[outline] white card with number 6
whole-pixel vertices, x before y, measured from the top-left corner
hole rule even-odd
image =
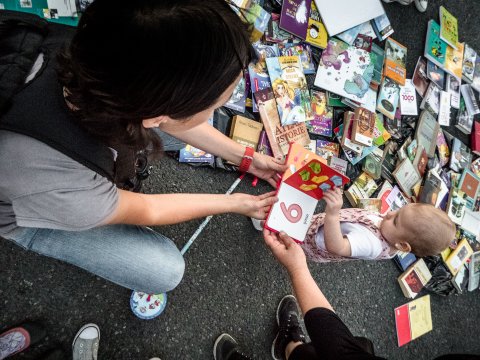
[[[308,195],[285,183],[282,183],[277,193],[278,200],[271,209],[266,222],[266,227],[272,231],[277,232],[283,231],[298,242],[303,242],[311,222],[318,200]]]

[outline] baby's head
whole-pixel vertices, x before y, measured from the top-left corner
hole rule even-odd
[[[456,227],[445,212],[431,205],[418,203],[414,203],[407,205],[396,211],[393,211],[386,214],[380,226],[380,230],[384,238],[392,247],[405,252],[411,252],[420,257],[434,255],[438,254],[446,248],[455,237]]]

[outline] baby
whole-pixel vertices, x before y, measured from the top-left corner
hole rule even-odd
[[[438,254],[446,248],[455,237],[456,228],[445,212],[431,205],[416,203],[406,205],[398,210],[389,212],[384,216],[361,209],[341,209],[343,204],[342,193],[340,189],[336,188],[323,193],[326,204],[326,212],[314,216],[303,246],[307,255],[311,260],[319,262],[339,261],[353,259],[390,259],[399,251],[412,253],[419,257]]]

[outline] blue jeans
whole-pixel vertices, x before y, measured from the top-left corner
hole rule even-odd
[[[72,264],[124,287],[152,294],[156,294],[169,291],[176,287],[183,277],[185,265],[184,260],[177,247],[171,240],[147,227],[127,225],[107,225],[80,232],[35,228],[17,228],[3,236],[28,250]]]

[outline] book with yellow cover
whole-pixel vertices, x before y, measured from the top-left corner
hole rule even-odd
[[[446,55],[445,66],[444,70],[450,74],[454,76],[460,81],[462,77],[462,70],[464,51],[464,43],[458,42],[456,50],[452,47],[448,46],[447,48]]]
[[[453,250],[446,260],[445,263],[448,268],[453,275],[456,275],[461,268],[463,266],[473,253],[473,251],[467,240],[464,239],[460,241],[455,250]]]
[[[308,22],[306,38],[305,42],[313,46],[323,49],[327,48],[328,40],[328,34],[324,25],[321,19],[317,8],[313,0],[311,4],[310,15]]]
[[[385,56],[384,75],[388,77],[403,87],[405,85],[406,75],[406,71],[407,49],[405,46],[390,38],[387,38],[385,45]]]
[[[425,334],[433,329],[431,314],[430,295],[426,295],[401,306],[395,309],[395,317],[398,346],[400,347]]]

